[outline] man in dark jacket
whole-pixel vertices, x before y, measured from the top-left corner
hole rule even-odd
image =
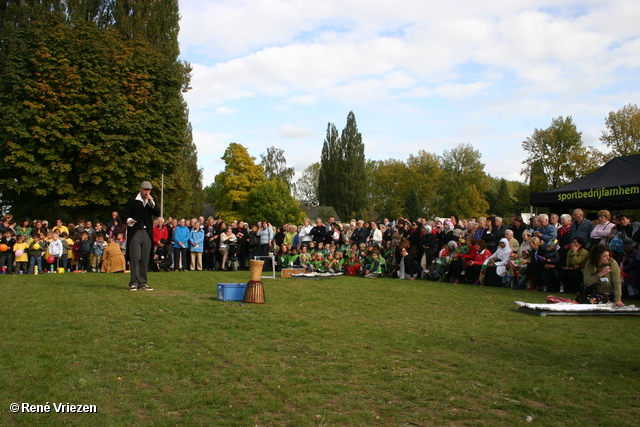
[[[366,243],[366,240],[369,234],[369,232],[364,226],[364,221],[362,220],[358,220],[357,223],[357,227],[354,231],[351,237],[351,240],[360,246],[361,243]]]
[[[322,242],[324,243],[325,239],[326,239],[327,231],[326,227],[323,225],[322,220],[321,218],[317,218],[316,221],[316,226],[312,228],[311,232],[310,233],[313,237],[313,241],[317,243]]]
[[[127,254],[129,258],[131,275],[130,280],[129,287],[131,291],[142,290],[154,290],[147,285],[147,272],[151,257],[151,251],[153,244],[153,222],[152,215],[159,216],[160,212],[159,206],[155,202],[153,198],[150,194],[152,187],[150,182],[144,180],[141,184],[139,193],[135,196],[130,197],[124,206],[121,216],[128,226],[127,231]]]

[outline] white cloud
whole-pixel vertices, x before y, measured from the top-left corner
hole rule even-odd
[[[316,95],[306,94],[308,95],[296,95],[292,96],[283,102],[288,103],[302,105],[308,105],[306,106],[315,105],[318,101],[318,96]]]
[[[209,66],[195,63],[192,83],[196,94],[189,95],[189,100],[199,105],[220,105],[227,101],[260,96],[287,98],[292,102],[313,105],[321,97],[333,99],[353,98],[356,90],[365,103],[391,96],[392,92],[416,89],[416,94],[442,96],[448,92],[457,98],[477,95],[473,88],[481,90],[497,82],[493,81],[456,81],[469,78],[462,68],[472,64],[502,78],[515,77],[514,83],[524,87],[530,86],[534,92],[544,91],[559,92],[600,88],[613,80],[612,72],[619,64],[616,56],[626,57],[625,64],[638,64],[640,42],[632,40],[616,44],[617,55],[610,48],[616,39],[611,33],[600,33],[586,26],[589,20],[562,17],[535,10],[527,10],[512,16],[451,17],[447,19],[415,21],[416,15],[409,17],[403,31],[391,37],[383,36],[354,40],[346,36],[333,39],[325,43],[294,43],[278,47],[277,36],[270,41],[276,45],[267,46],[257,51]],[[266,2],[278,4],[272,17],[277,24],[282,8],[280,2]],[[291,14],[306,12],[293,1]],[[445,92],[429,89],[439,85]],[[288,30],[293,34],[300,29],[296,26]],[[487,74],[478,70],[480,79]],[[230,6],[226,3],[220,13]],[[301,21],[313,20],[308,16]]]
[[[279,136],[286,139],[308,139],[316,136],[315,132],[311,129],[307,127],[299,127],[292,125],[284,125],[279,128]]]
[[[235,109],[225,106],[220,106],[214,110],[214,113],[217,115],[225,115],[223,116],[233,115],[236,111]]]
[[[227,146],[232,140],[232,135],[223,133],[214,134],[204,131],[193,131],[193,140],[198,150],[198,155],[218,154],[222,155]]]
[[[518,173],[524,155],[519,143],[537,127],[546,128],[556,116],[572,116],[588,141],[599,138],[607,113],[639,98],[635,86],[640,66],[640,3],[618,0],[534,0],[522,3],[509,0],[441,2],[430,0],[325,0],[317,3],[301,0],[181,0],[181,47],[184,59],[193,63],[192,91],[186,94],[195,129],[201,132],[198,144],[200,153],[217,152],[233,140],[262,150],[284,138],[309,138],[305,150],[319,156],[325,124],[337,116],[343,119],[347,110],[356,110],[359,126],[367,141],[367,157],[391,145],[400,153],[414,152],[421,148],[431,151],[468,141],[483,149],[488,171],[493,175]],[[295,153],[287,153],[297,164],[310,161],[296,146]],[[409,145],[392,140],[400,134]],[[276,128],[273,123],[297,123]]]

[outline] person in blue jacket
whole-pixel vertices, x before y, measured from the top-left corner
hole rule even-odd
[[[188,262],[187,257],[189,246],[188,247],[189,241],[190,231],[188,227],[185,226],[186,222],[184,218],[181,218],[173,233],[174,261],[174,270],[187,271],[188,269]]]
[[[200,225],[197,221],[192,224],[192,229],[190,233],[189,240],[189,247],[191,251],[191,270],[195,270],[202,271],[202,257],[204,246],[204,237],[205,235],[204,230]]]

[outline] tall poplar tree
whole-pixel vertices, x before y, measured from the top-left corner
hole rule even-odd
[[[343,217],[349,216],[350,217],[360,216],[366,204],[366,189],[365,156],[365,151],[361,133],[358,130],[354,113],[352,111],[348,113],[346,125],[342,132],[340,141],[343,147],[344,157],[344,162],[342,170],[343,176],[343,193],[345,206],[343,212],[337,212]]]
[[[351,111],[347,117],[347,123],[339,138],[335,125],[329,123],[327,127],[327,134],[322,148],[321,165],[318,186],[318,198],[321,205],[332,206],[341,218],[354,217],[361,213],[366,204],[366,186],[364,146],[361,134],[358,130],[354,113]]]
[[[338,131],[334,124],[328,122],[326,136],[323,145],[321,156],[317,195],[319,204],[333,206],[337,213],[340,215],[339,209],[337,205],[342,202],[339,199],[339,195],[342,188],[341,173],[340,168],[343,163],[343,156],[340,144]]]

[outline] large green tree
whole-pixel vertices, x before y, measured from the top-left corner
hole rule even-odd
[[[438,189],[441,193],[441,204],[442,214],[447,215],[456,214],[463,218],[477,217],[486,213],[489,206],[484,196],[490,185],[484,170],[484,165],[481,161],[481,155],[479,151],[475,150],[471,144],[461,144],[450,150],[445,150],[441,158],[441,167],[443,175]]]
[[[323,146],[321,158],[321,166],[318,187],[318,196],[320,204],[324,205],[333,206],[338,215],[342,218],[353,217],[361,214],[365,207],[367,198],[366,193],[365,156],[361,133],[358,130],[354,113],[352,111],[348,113],[346,125],[339,138],[335,125],[328,123],[327,134]]]
[[[640,153],[640,110],[636,104],[629,104],[616,111],[611,111],[605,121],[607,129],[603,133],[600,139],[603,143],[611,149],[611,156],[622,156],[636,154]]]
[[[295,182],[295,190],[296,198],[300,204],[308,206],[318,206],[318,186],[320,171],[320,162],[315,162],[306,168],[302,173],[302,177]]]
[[[273,179],[266,179],[250,191],[247,200],[243,218],[250,223],[254,223],[265,219],[275,225],[280,225],[288,223],[300,224],[305,216],[295,198],[290,194],[289,189],[285,182],[279,179],[275,178]]]
[[[404,162],[396,159],[389,159],[381,161],[375,161],[369,179],[371,183],[370,192],[370,203],[373,211],[377,212],[380,218],[386,217],[391,218],[395,218],[406,215],[404,202],[407,196],[410,187],[407,183],[407,178],[409,174],[407,166]]]
[[[258,187],[265,178],[263,167],[255,164],[255,158],[250,155],[245,147],[237,143],[230,143],[222,157],[225,163],[225,169],[216,175],[214,182],[205,189],[207,196],[206,201],[212,202],[214,208],[220,211],[220,215],[228,219],[242,219],[246,211],[249,194],[254,188]]]
[[[188,88],[190,67],[177,60],[178,5],[176,0],[127,2],[112,0],[94,1],[68,0],[27,2],[6,0],[0,10],[0,140],[3,148],[0,161],[0,194],[12,204],[13,213],[35,216],[52,215],[75,219],[79,216],[98,217],[120,207],[142,180],[151,180],[159,190],[162,170],[165,174],[166,205],[178,206],[177,200],[198,190],[201,186],[183,93]],[[117,12],[126,2],[128,9],[127,17]],[[125,20],[136,23],[132,28]]]
[[[440,182],[442,175],[442,170],[439,157],[435,154],[427,152],[419,149],[416,155],[411,154],[406,162],[408,170],[407,178],[400,184],[415,188],[419,204],[424,215],[431,217],[438,213],[438,208],[441,202],[441,195],[438,191],[439,186],[433,184]]]
[[[582,176],[591,169],[591,162],[592,156],[590,151],[586,150],[581,139],[582,133],[578,131],[571,116],[565,118],[561,116],[552,120],[551,126],[546,129],[535,129],[533,135],[522,142],[522,146],[529,156],[522,162],[525,166],[521,172],[529,180],[540,179],[544,177],[546,187],[538,190],[554,188],[564,185]]]
[[[263,167],[266,179],[280,179],[286,184],[290,191],[295,189],[292,181],[295,174],[295,169],[292,167],[288,167],[285,155],[283,149],[274,147],[268,147],[266,154],[261,154],[261,164]]]

